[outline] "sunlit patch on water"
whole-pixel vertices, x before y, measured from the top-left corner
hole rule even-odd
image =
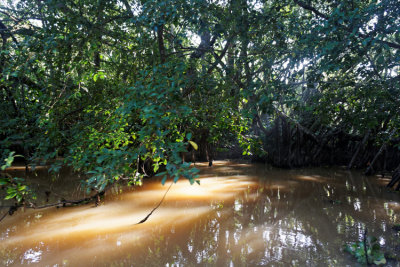
[[[386,247],[395,247],[399,242],[391,231],[393,224],[399,223],[398,214],[400,210],[399,195],[376,189],[379,178],[366,180],[362,175],[336,169],[275,170],[261,165],[243,164],[218,161],[211,168],[206,164],[196,164],[201,170],[198,184],[191,185],[184,179],[173,185],[161,205],[145,223],[137,225],[159,202],[170,185],[170,180],[164,186],[158,181],[145,181],[144,186],[133,190],[119,189],[108,192],[103,203],[96,208],[91,204],[70,208],[19,211],[0,223],[0,265],[13,266],[37,264],[43,266],[164,266],[220,265],[224,266],[291,265],[342,266],[354,264],[353,260],[342,252],[343,244],[362,240],[365,229],[378,238],[380,244]]]
[[[11,166],[6,169],[7,172],[12,172],[16,171],[20,172],[22,171],[26,171],[27,166]],[[37,170],[35,171],[45,170],[49,169],[50,166],[39,166],[31,167],[33,166],[28,166],[28,170],[30,171]]]
[[[387,203],[387,208],[391,207],[390,208],[397,211],[400,210],[400,203],[398,202],[392,201]]]
[[[42,251],[40,250],[36,251],[32,249],[28,249],[24,254],[23,257],[23,261],[22,259],[21,264],[28,263],[26,264],[34,263],[38,263],[41,259]]]
[[[298,175],[300,176],[296,176],[296,179],[304,181],[310,181],[314,182],[323,183],[327,181],[322,177],[318,176],[314,176]]]

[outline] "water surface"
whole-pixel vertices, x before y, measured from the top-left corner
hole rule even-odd
[[[390,227],[399,222],[400,199],[398,194],[387,190],[384,186],[388,180],[377,177],[364,177],[358,172],[349,172],[340,168],[320,168],[289,170],[279,170],[260,165],[218,161],[212,168],[199,164],[201,185],[191,185],[184,179],[173,185],[162,204],[144,224],[137,225],[160,200],[167,189],[170,181],[163,187],[159,180],[146,181],[142,187],[131,189],[116,187],[107,192],[100,206],[88,205],[64,208],[49,208],[41,210],[21,210],[12,216],[6,217],[0,224],[0,266],[199,266],[354,266],[355,261],[342,250],[343,244],[360,240],[366,227],[371,235],[375,235],[386,250],[396,252],[400,243],[400,237]],[[81,178],[69,175],[59,177],[47,186],[56,194],[50,195],[50,202],[69,192],[76,198],[81,196],[75,182]],[[36,182],[40,186],[40,176]]]

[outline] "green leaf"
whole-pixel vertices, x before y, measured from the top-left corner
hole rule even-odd
[[[380,55],[377,59],[377,63],[379,64],[383,64],[385,61],[385,59],[383,55]]]
[[[385,257],[382,257],[382,258],[374,260],[374,264],[378,265],[382,265],[386,264],[387,261],[386,261]]]
[[[167,176],[166,175],[162,178],[161,183],[163,185],[164,185],[167,179]]]
[[[190,141],[188,141],[195,150],[198,150],[198,146],[195,142],[188,140]]]
[[[25,185],[21,185],[23,186],[19,186],[18,189],[19,191],[23,191],[26,190],[27,186]]]
[[[6,200],[12,199],[17,195],[16,191],[15,193],[11,193],[5,196],[7,197],[3,198]]]
[[[165,171],[155,174],[155,176],[161,176],[166,174],[166,172]]]
[[[155,173],[157,172],[159,168],[159,164],[155,164],[153,170]]]

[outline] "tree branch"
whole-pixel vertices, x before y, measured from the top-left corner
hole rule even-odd
[[[330,18],[326,15],[320,12],[316,9],[310,5],[307,4],[303,2],[298,0],[294,0],[295,3],[301,7],[305,9],[310,11],[319,17],[323,18],[327,20]]]
[[[5,24],[4,25],[2,21],[0,21],[0,33],[2,37],[3,41],[3,45],[5,45],[5,41],[7,38],[7,33],[10,37],[11,35],[12,40],[18,45],[19,44],[17,40],[10,30],[7,28]]]
[[[330,18],[329,16],[322,13],[315,8],[310,5],[307,4],[302,1],[298,0],[294,0],[295,3],[301,7],[309,11],[310,11],[319,17],[320,17],[326,20],[329,20]],[[387,41],[381,40],[375,40],[375,42],[386,45],[392,48],[399,49],[400,49],[400,44],[395,43]],[[346,31],[351,33],[353,31],[352,30],[339,23],[335,23],[335,26],[339,26],[345,29]],[[367,38],[368,36],[364,34],[360,34],[358,35],[362,38]]]
[[[157,35],[158,45],[160,56],[161,65],[162,64],[164,64],[166,60],[166,55],[163,36],[164,25],[162,24],[157,27]]]
[[[212,66],[208,69],[207,73],[209,74],[213,73],[212,72],[215,68],[221,61],[222,59],[225,55],[227,51],[231,45],[231,42],[233,38],[232,36],[231,38],[229,38],[224,48],[219,56],[214,52],[215,61]]]

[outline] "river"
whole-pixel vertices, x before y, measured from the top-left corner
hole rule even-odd
[[[399,234],[392,229],[393,225],[400,223],[400,195],[385,189],[388,178],[364,177],[361,172],[350,172],[342,168],[314,168],[287,170],[275,169],[265,165],[216,161],[211,168],[203,164],[195,164],[200,170],[200,185],[191,185],[184,179],[173,185],[161,205],[145,223],[137,225],[158,203],[166,191],[171,181],[162,186],[158,179],[146,180],[142,187],[128,188],[117,186],[108,191],[99,206],[89,205],[61,208],[54,207],[40,210],[21,209],[12,216],[7,216],[0,224],[0,265],[7,266],[225,266],[354,266],[356,260],[343,251],[343,245],[362,239],[365,226],[370,234],[378,238],[385,251],[398,252],[400,244]],[[50,196],[50,202],[55,201],[61,194],[79,197],[80,193],[75,182],[81,178],[68,174],[51,180],[49,191],[57,192]],[[36,182],[40,186],[40,176]],[[1,209],[1,215],[7,210]]]

